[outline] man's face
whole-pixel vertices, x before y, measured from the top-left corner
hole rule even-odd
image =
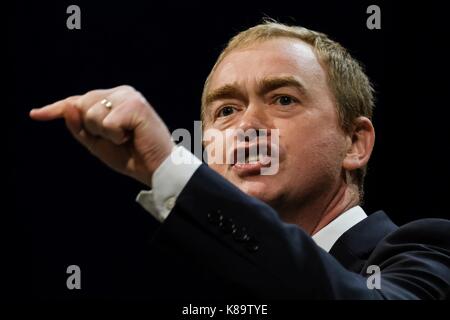
[[[345,136],[339,125],[333,95],[327,83],[326,73],[309,45],[299,40],[287,38],[277,38],[253,45],[248,48],[234,50],[219,64],[210,81],[208,93],[209,98],[205,118],[205,130],[212,128],[225,132],[226,129],[279,129],[279,169],[276,175],[261,175],[250,168],[228,164],[209,163],[210,167],[219,173],[246,193],[256,197],[276,208],[288,204],[292,204],[325,194],[331,190],[341,178],[342,164],[345,154]],[[253,144],[252,140],[244,143]]]

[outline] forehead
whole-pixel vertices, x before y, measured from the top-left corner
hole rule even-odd
[[[306,89],[326,85],[326,75],[323,68],[310,45],[300,40],[292,38],[275,38],[260,43],[256,43],[246,48],[239,48],[234,50],[225,57],[217,67],[211,78],[209,89],[210,91],[227,84],[237,83],[244,86],[252,83],[256,83],[261,79],[272,76],[283,75],[292,75],[300,78],[304,82]]]

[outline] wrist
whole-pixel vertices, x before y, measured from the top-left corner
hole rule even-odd
[[[141,181],[145,181],[144,183],[150,187],[152,187],[152,182],[154,174],[164,161],[169,157],[176,146],[172,141],[171,141],[162,148],[157,151],[153,152],[151,157],[148,157],[145,163],[146,168]]]

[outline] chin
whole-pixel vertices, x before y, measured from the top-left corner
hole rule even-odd
[[[267,182],[257,181],[241,181],[237,186],[240,190],[249,195],[259,199],[260,200],[267,203],[271,202],[274,193],[271,189],[269,184]]]

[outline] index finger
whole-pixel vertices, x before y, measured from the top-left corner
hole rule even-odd
[[[41,108],[32,109],[30,112],[30,117],[35,120],[43,121],[47,121],[65,117],[64,116],[65,110],[72,105],[74,106],[77,100],[81,96],[72,96],[67,98],[48,105]]]

